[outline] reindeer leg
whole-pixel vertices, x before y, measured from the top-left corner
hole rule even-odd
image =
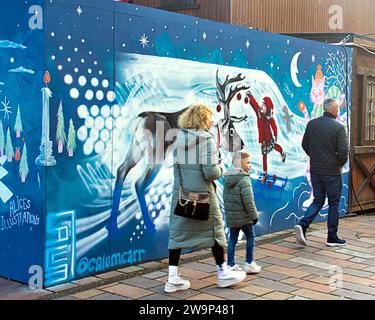
[[[136,164],[132,155],[132,148],[130,148],[129,152],[125,160],[122,165],[118,168],[117,172],[117,176],[114,190],[113,194],[112,207],[110,219],[106,227],[109,233],[110,237],[118,233],[119,229],[118,230],[117,220],[118,214],[121,198],[121,194],[123,189],[123,185],[126,177],[129,172]]]
[[[106,225],[109,235],[109,239],[113,236],[118,234],[119,228],[118,230],[117,220],[123,186],[126,177],[131,169],[135,167],[137,163],[141,160],[142,156],[142,147],[139,146],[137,139],[133,136],[128,153],[127,154],[125,160],[122,165],[118,168],[116,181],[113,195],[111,215],[108,224]],[[144,123],[139,123],[137,130],[142,128]]]
[[[174,138],[171,142],[166,140],[168,131],[172,128],[168,120],[164,115],[150,113],[145,120],[145,128],[149,130],[153,135],[154,139],[148,143],[152,156],[152,162],[148,162],[148,167],[145,171],[140,179],[136,182],[135,187],[143,218],[146,228],[153,233],[157,232],[150,216],[145,199],[145,192],[148,186],[152,183],[159,172],[169,152],[170,152],[169,148],[174,142]],[[168,137],[172,138],[176,137]]]
[[[147,188],[151,185],[161,168],[161,164],[157,165],[150,165],[140,178],[137,181],[135,185],[137,196],[142,214],[143,220],[148,231],[148,232],[155,233],[156,231],[154,223],[152,222],[145,198],[145,192]]]

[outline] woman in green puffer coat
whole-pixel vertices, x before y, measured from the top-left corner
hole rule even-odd
[[[175,145],[174,184],[169,225],[169,275],[164,291],[168,293],[190,289],[190,282],[181,278],[178,272],[178,267],[181,253],[181,249],[194,248],[211,248],[217,265],[218,275],[218,286],[227,287],[238,283],[246,278],[246,272],[233,272],[226,266],[224,255],[224,247],[226,247],[226,239],[224,229],[224,224],[215,190],[214,181],[222,176],[225,168],[220,164],[217,144],[210,130],[212,126],[212,111],[205,105],[196,105],[189,108],[180,116],[178,123],[180,128]],[[209,192],[211,197],[209,221],[201,221],[186,218],[173,214],[179,198],[180,186],[191,192],[200,193]]]

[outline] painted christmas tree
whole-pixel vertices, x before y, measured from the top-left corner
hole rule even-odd
[[[23,149],[20,163],[19,168],[19,174],[21,178],[21,182],[24,183],[29,173],[29,170],[27,156],[27,151],[26,142],[23,147]]]
[[[17,117],[16,115],[15,126],[14,128],[16,132],[16,137],[19,138],[20,138],[21,134],[21,132],[23,132],[22,122],[20,113],[20,109],[18,105]]]
[[[0,120],[0,157],[4,155],[5,141],[4,132],[3,127],[2,120]]]
[[[66,135],[65,130],[64,119],[62,103],[61,101],[60,103],[57,116],[58,118],[57,129],[56,134],[56,138],[58,145],[58,153],[62,153],[63,152],[63,148],[66,143]]]
[[[8,160],[8,162],[12,162],[14,156],[14,152],[11,138],[9,126],[7,130],[6,145],[6,153]]]
[[[69,129],[67,146],[69,157],[72,157],[74,152],[76,148],[76,134],[72,119],[70,119],[69,125]]]

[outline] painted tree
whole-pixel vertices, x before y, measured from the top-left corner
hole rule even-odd
[[[0,157],[4,155],[5,141],[5,139],[3,127],[2,120],[0,120]]]
[[[9,126],[7,130],[6,145],[6,153],[8,160],[8,162],[12,162],[14,155],[14,151],[11,138]]]
[[[21,159],[19,167],[19,174],[21,178],[21,182],[24,183],[29,173],[29,170],[27,156],[27,150],[26,143],[24,143]]]
[[[74,126],[73,121],[74,120],[70,119],[69,126],[68,140],[67,145],[68,153],[69,157],[72,157],[76,148],[76,134]]]
[[[58,120],[57,126],[56,137],[57,142],[58,146],[58,153],[62,153],[63,152],[63,148],[66,143],[66,135],[65,130],[64,119],[62,103],[61,101],[60,103],[57,116]]]
[[[18,107],[17,114],[15,122],[15,126],[14,128],[16,132],[16,137],[19,138],[20,138],[21,134],[22,131],[23,133],[23,129],[21,117],[19,105]]]

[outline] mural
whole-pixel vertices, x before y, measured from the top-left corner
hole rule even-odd
[[[42,30],[29,28],[30,6],[26,1],[0,1],[0,17],[2,24],[0,31],[0,198],[0,276],[4,276],[27,283],[30,276],[28,272],[30,267],[35,265],[42,266],[44,257],[44,235],[45,217],[44,208],[45,186],[45,172],[36,166],[34,162],[39,152],[39,142],[41,138],[42,100],[42,95],[41,91],[44,62],[40,54],[44,49],[44,35]],[[41,5],[42,1],[33,1],[33,5]]]
[[[14,65],[19,59],[15,52],[32,51],[27,41],[16,41],[21,34],[9,27],[9,34],[0,37],[0,55],[10,66],[0,72],[1,119],[0,124],[0,240],[23,251],[26,247],[15,239],[16,224],[24,229],[22,239],[35,239],[42,245],[34,251],[38,257],[21,263],[12,277],[26,282],[27,263],[38,264],[43,260],[45,285],[50,286],[122,266],[133,265],[167,256],[168,225],[173,179],[173,139],[163,139],[177,128],[177,118],[189,105],[200,102],[212,107],[215,124],[213,128],[225,166],[229,169],[233,151],[245,148],[252,153],[253,171],[251,176],[260,218],[255,230],[260,235],[293,227],[302,216],[313,199],[308,160],[300,145],[307,122],[322,115],[322,103],[327,96],[337,99],[341,107],[340,120],[349,130],[352,62],[351,50],[309,41],[242,28],[127,4],[108,1],[73,1],[69,3],[50,1],[43,7],[48,17],[44,32],[46,37],[36,31],[22,33],[41,37],[39,46],[46,46],[46,61],[35,53],[36,62]],[[344,188],[340,208],[342,215],[347,211],[349,166],[344,167]],[[223,211],[223,179],[216,181],[218,197]],[[17,262],[6,249],[0,254],[1,261]],[[16,218],[18,207],[28,218],[21,225]],[[29,89],[34,100],[24,101],[22,88]],[[319,220],[324,221],[328,212],[326,203]],[[10,271],[0,266],[0,274],[8,276]],[[27,13],[27,1],[21,7]],[[37,112],[31,114],[30,103]],[[155,161],[148,161],[150,154]]]

